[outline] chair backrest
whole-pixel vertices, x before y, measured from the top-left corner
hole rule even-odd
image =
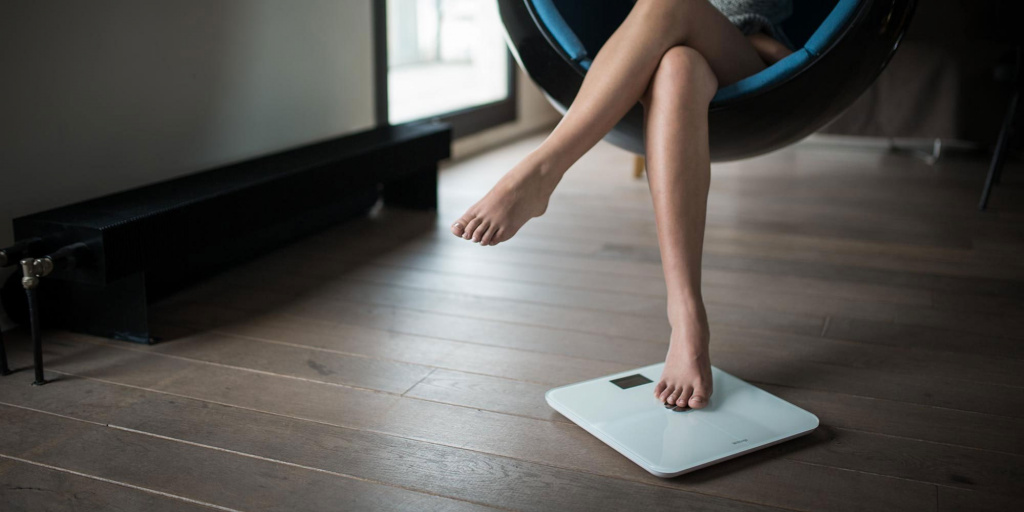
[[[839,0],[793,0],[793,14],[781,23],[783,31],[793,44],[798,48],[803,47],[810,37],[822,24],[836,6]]]

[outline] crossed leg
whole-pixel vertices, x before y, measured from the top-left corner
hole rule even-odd
[[[750,41],[706,0],[638,0],[629,14],[597,54],[572,105],[546,140],[506,174],[487,195],[467,210],[450,228],[454,235],[486,245],[492,245],[508,240],[531,218],[543,214],[551,194],[567,169],[603,137],[639,101],[666,51],[671,47],[684,44],[697,50],[705,57],[722,86],[764,69],[764,64]]]

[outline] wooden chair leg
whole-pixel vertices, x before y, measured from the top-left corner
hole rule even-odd
[[[645,167],[645,157],[640,155],[636,155],[634,162],[634,178],[639,179],[643,176],[644,171]]]

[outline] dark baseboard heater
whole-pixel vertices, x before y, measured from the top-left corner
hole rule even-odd
[[[152,341],[147,319],[147,304],[231,265],[338,222],[367,213],[381,198],[386,205],[418,209],[437,209],[437,162],[450,156],[450,126],[435,121],[383,127],[15,219],[13,223],[16,241],[38,239],[30,248],[36,258],[78,242],[75,267],[56,271],[41,281],[41,308],[45,323],[78,332],[143,343]],[[12,318],[25,317],[24,291],[16,274],[4,288],[4,304]]]

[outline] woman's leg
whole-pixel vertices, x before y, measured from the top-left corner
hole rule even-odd
[[[654,205],[657,233],[668,294],[667,311],[672,330],[669,349],[662,377],[655,387],[655,396],[667,404],[700,408],[706,406],[712,392],[712,380],[708,348],[710,334],[701,292],[701,264],[708,191],[710,183],[710,162],[708,132],[708,107],[718,88],[716,77],[706,59],[692,47],[676,46],[665,53],[641,102],[645,111],[645,141],[649,184]]]
[[[597,54],[576,98],[560,122],[544,142],[504,176],[486,196],[468,210],[451,228],[455,235],[488,245],[507,240],[528,220],[544,213],[550,195],[566,170],[605,135],[637,102],[646,89],[665,52],[671,47],[684,44],[697,50],[707,60],[722,86],[764,69],[764,64],[747,38],[706,0],[638,0],[628,16]]]

